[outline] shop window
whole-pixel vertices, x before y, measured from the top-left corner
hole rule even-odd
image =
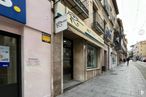
[[[114,57],[116,56],[112,57],[112,64],[116,64],[116,57]]]
[[[7,36],[0,35],[0,85],[15,84],[17,83],[17,42],[16,38],[11,37]]]
[[[94,46],[87,45],[87,67],[88,69],[92,68],[96,68],[97,66],[97,48],[93,47]]]

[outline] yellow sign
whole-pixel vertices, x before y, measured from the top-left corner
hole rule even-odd
[[[42,33],[42,41],[47,43],[51,43],[51,35],[50,35],[46,33]]]

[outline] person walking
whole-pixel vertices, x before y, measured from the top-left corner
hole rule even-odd
[[[129,57],[125,60],[127,61],[127,66],[129,66],[129,62],[130,58]]]

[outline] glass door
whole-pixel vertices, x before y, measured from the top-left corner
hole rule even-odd
[[[63,45],[63,53],[64,51],[63,56],[63,75],[64,83],[65,83],[73,79],[73,49],[72,45],[73,45],[72,41],[65,39],[64,38]]]
[[[1,31],[0,30],[0,97],[18,97],[19,93],[18,91],[19,91],[19,85],[18,66],[19,68],[18,63],[18,38],[16,37],[10,36],[12,35],[7,35],[1,34],[1,33],[5,33]]]

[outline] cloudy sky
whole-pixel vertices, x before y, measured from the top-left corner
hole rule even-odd
[[[128,49],[130,49],[130,45],[132,45],[139,41],[144,40],[146,40],[146,0],[117,0],[119,11],[120,14],[117,16],[123,20],[124,30],[125,35],[126,33],[126,37],[128,40]]]

